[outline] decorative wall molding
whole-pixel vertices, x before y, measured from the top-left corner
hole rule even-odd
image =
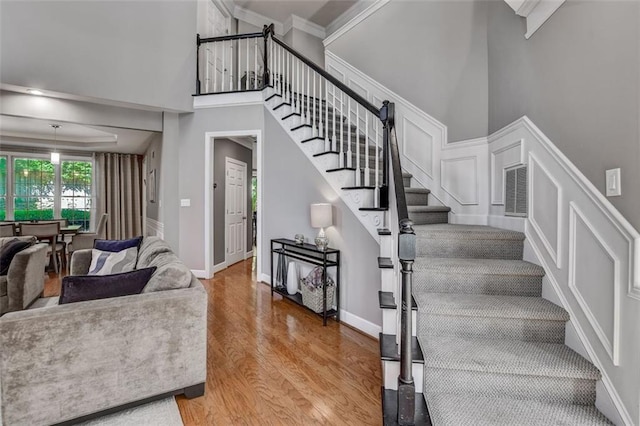
[[[145,236],[156,236],[160,238],[164,238],[164,224],[158,221],[148,217],[146,217],[146,223]]]
[[[562,226],[562,216],[561,209],[563,205],[562,190],[561,186],[553,176],[537,159],[533,153],[529,153],[529,178],[528,201],[529,211],[528,216],[530,224],[536,231],[545,247],[552,257],[557,267],[561,268],[562,233],[564,234]],[[545,182],[536,182],[539,176],[543,181],[546,179],[547,186],[541,190],[541,198],[545,200],[539,202],[535,195],[538,190],[538,184],[543,185]],[[541,216],[551,216],[552,223],[538,222],[538,209],[543,209],[540,212]],[[555,226],[555,235],[549,235],[551,231],[548,226]],[[554,189],[556,197],[548,197]]]
[[[619,311],[620,303],[619,299],[620,293],[620,261],[614,252],[600,235],[597,230],[584,216],[572,201],[569,207],[569,247],[568,284],[590,323],[615,366],[619,366],[620,330],[620,316]],[[608,290],[604,285],[610,277],[612,285],[613,310],[611,314],[612,325],[611,330],[613,336],[608,336],[601,323],[592,311],[591,306],[595,305],[602,305],[610,295],[604,294],[594,294],[595,299],[591,305],[581,291],[582,281],[578,271],[588,266],[596,271],[588,271],[592,274],[605,273],[607,268],[594,263],[601,259],[606,260],[607,256],[612,264],[613,276],[607,277],[602,277],[603,286],[591,289],[591,292],[599,290],[603,292]],[[600,256],[588,253],[582,258],[587,262],[578,262],[579,251],[587,249],[588,245],[583,241],[577,241],[580,237],[578,225],[580,221],[588,234],[581,238],[591,238],[602,251]]]
[[[250,92],[243,92],[207,95],[193,96],[193,109],[200,109],[220,107],[245,106],[250,105],[262,105],[263,101],[263,96],[261,91],[254,91]]]
[[[300,17],[296,15],[292,14],[283,24],[283,31],[285,35],[293,28],[300,30],[323,40],[326,36],[326,32],[325,28],[319,25]]]
[[[326,48],[330,44],[355,27],[389,2],[391,0],[376,0],[371,5],[343,24],[339,28],[334,29],[340,22],[341,17],[336,18],[328,27],[329,36],[323,40],[323,43]],[[342,16],[349,16],[351,9],[345,12]],[[360,7],[357,2],[352,8]]]
[[[442,189],[454,198],[462,205],[477,205],[479,202],[479,190],[477,178],[478,174],[477,156],[465,157],[441,160],[441,173],[440,180]]]
[[[539,29],[566,0],[505,0],[508,5],[514,10],[516,14],[526,18],[527,30],[524,38],[529,39],[537,29]]]
[[[490,156],[491,196],[491,204],[504,206],[504,178],[506,169],[520,164],[524,164],[522,157],[522,139],[510,142],[501,146],[494,145],[489,148],[490,152]]]
[[[525,234],[564,308],[570,313],[571,322],[593,362],[601,371],[604,385],[625,424],[636,424],[640,416],[640,408],[637,402],[640,395],[640,382],[635,372],[640,371],[640,343],[637,337],[638,322],[630,318],[640,318],[638,274],[638,245],[640,235],[593,185],[527,117],[523,117],[489,137],[489,150],[507,146],[521,140],[522,154],[530,171],[529,188],[529,217],[525,221]],[[500,206],[491,206],[489,222],[504,209]],[[491,170],[493,180],[499,171]]]
[[[284,36],[285,32],[283,23],[247,9],[241,7],[237,5],[234,5],[233,12],[233,17],[257,27],[261,28],[265,25],[274,24],[274,30],[276,34],[280,36]]]

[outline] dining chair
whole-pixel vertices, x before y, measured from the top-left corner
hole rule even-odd
[[[66,267],[66,260],[65,245],[58,241],[58,237],[60,233],[60,222],[56,221],[57,222],[41,223],[21,223],[21,235],[26,236],[35,236],[38,241],[49,241],[49,247],[48,252],[56,274],[59,274],[60,269],[58,262],[58,255],[60,255],[61,263],[62,268]]]
[[[89,249],[93,248],[94,243],[95,239],[105,239],[106,224],[108,220],[108,213],[104,213],[101,217],[95,232],[91,233],[90,232],[80,233],[73,235],[71,241],[68,246],[68,251],[70,257],[74,251],[84,249]]]
[[[4,223],[0,224],[0,237],[6,237],[15,236],[16,234],[16,224],[14,223]]]

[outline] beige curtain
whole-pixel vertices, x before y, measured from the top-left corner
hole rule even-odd
[[[142,156],[131,154],[105,153],[96,153],[96,181],[98,189],[97,208],[97,217],[105,213],[109,214],[106,228],[106,239],[124,239],[142,235]]]

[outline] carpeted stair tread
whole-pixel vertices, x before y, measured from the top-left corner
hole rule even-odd
[[[428,213],[433,212],[448,212],[452,209],[451,208],[446,206],[432,206],[414,205],[410,205],[406,207],[409,213],[413,212],[417,213],[424,212]]]
[[[518,260],[488,259],[460,258],[444,258],[418,257],[419,261],[414,262],[414,271],[428,271],[441,272],[453,274],[473,274],[496,275],[515,275],[522,276],[524,275],[542,277],[545,273],[543,268],[539,266],[526,261]]]
[[[417,238],[426,238],[431,239],[435,238],[454,239],[475,239],[498,240],[512,240],[523,241],[525,237],[524,233],[480,225],[441,224],[432,224],[428,225],[416,225],[414,228]]]
[[[564,404],[525,399],[499,398],[465,395],[437,394],[425,394],[433,424],[441,426],[460,426],[464,425],[485,426],[533,426],[566,425],[596,426],[613,425],[592,405]]]
[[[428,194],[431,192],[430,190],[425,188],[421,188],[405,187],[404,189],[406,194],[407,193],[424,194]]]
[[[532,342],[513,340],[484,339],[431,336],[427,338],[418,337],[424,354],[426,368],[432,368],[451,369],[510,375],[525,375],[595,380],[600,380],[600,373],[591,363],[574,351],[562,344]]]
[[[514,318],[536,320],[561,321],[565,322],[570,319],[568,313],[562,308],[545,299],[538,297],[529,297],[473,294],[439,293],[413,292],[420,313],[457,316],[500,318]]]

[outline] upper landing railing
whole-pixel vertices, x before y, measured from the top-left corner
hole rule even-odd
[[[324,140],[324,151],[338,154],[340,169],[353,170],[355,174],[355,187],[374,189],[374,209],[385,210],[389,208],[390,190],[390,175],[393,176],[393,189],[398,216],[398,225],[390,227],[398,242],[398,255],[402,271],[400,350],[401,370],[398,379],[398,424],[409,425],[414,423],[415,389],[412,375],[411,324],[412,266],[415,258],[415,236],[407,208],[394,119],[394,104],[386,101],[379,108],[312,61],[274,36],[273,25],[263,27],[263,32],[204,38],[197,37],[197,65],[196,96],[202,95],[261,90],[270,87],[292,110],[291,115],[299,115],[302,125],[312,129],[312,139]]]

